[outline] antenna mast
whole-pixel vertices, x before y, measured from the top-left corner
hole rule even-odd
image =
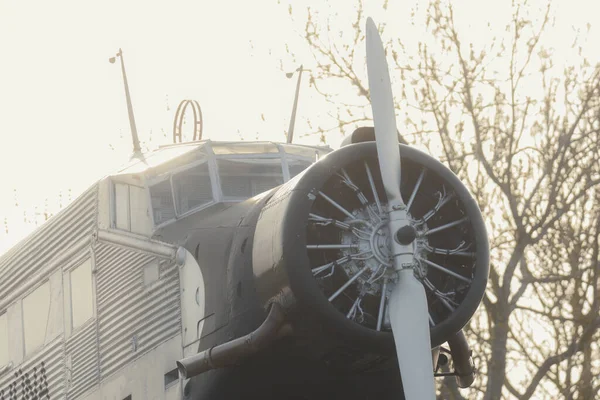
[[[128,84],[124,63],[123,53],[121,47],[115,57],[111,57],[109,60],[110,63],[115,63],[116,57],[120,58],[122,72],[125,91],[126,99],[131,132],[132,136],[133,146],[134,155],[141,154],[141,149],[136,126],[132,105]]]
[[[297,107],[298,105],[298,100],[301,81],[302,73],[304,70],[302,64],[296,71],[286,74],[287,77],[290,78],[292,77],[294,72],[299,72],[297,82],[294,100],[291,117],[290,119],[290,123],[287,135],[287,143],[292,143],[293,139]]]

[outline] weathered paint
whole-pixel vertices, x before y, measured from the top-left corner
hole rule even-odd
[[[36,353],[20,365],[10,370],[11,371],[0,376],[0,398],[15,399],[27,398],[25,396],[33,397],[33,394],[37,394],[40,398],[61,399],[65,397],[64,366],[63,360],[64,350],[64,342],[61,336],[44,347],[43,350]]]
[[[72,335],[66,343],[65,359],[66,371],[65,377],[67,393],[67,398],[72,399],[77,398],[80,394],[99,383],[99,372],[96,327],[96,320],[91,320]]]
[[[133,400],[151,400],[173,400],[182,398],[182,381],[176,381],[165,388],[164,375],[173,369],[176,361],[181,357],[181,337],[178,335],[166,341],[129,364],[117,373],[106,379],[89,391],[78,397],[83,400],[123,400],[130,394]]]
[[[155,258],[150,255],[111,245],[99,244],[95,250],[97,274],[97,294],[98,330],[100,357],[100,369],[102,380],[162,342],[178,334],[180,329],[179,282],[177,267],[172,261],[161,261],[160,266],[160,280],[147,289],[143,283],[143,267]]]

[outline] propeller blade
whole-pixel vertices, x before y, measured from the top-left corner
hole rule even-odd
[[[404,203],[400,193],[401,165],[394,106],[388,67],[382,42],[373,19],[368,18],[366,28],[366,48],[368,77],[377,148],[382,177],[389,204],[393,206],[402,206]]]
[[[388,227],[390,236],[389,248],[395,270],[398,274],[398,279],[389,299],[389,313],[406,400],[435,399],[435,386],[433,376],[428,306],[424,288],[414,275],[416,230],[409,221],[405,204],[400,193],[401,173],[401,163],[391,83],[383,45],[375,24],[372,19],[368,17],[366,29],[367,62],[369,83],[379,164],[388,201],[387,210],[389,214]]]
[[[389,315],[396,348],[405,396],[406,400],[427,399],[435,400],[435,387],[432,360],[428,309],[424,286],[414,277],[413,269],[406,269],[399,272],[399,277],[389,299]]]

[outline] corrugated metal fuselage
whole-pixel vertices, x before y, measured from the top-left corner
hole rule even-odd
[[[101,399],[181,399],[189,382],[178,378],[175,361],[254,329],[264,317],[264,312],[253,296],[251,265],[240,266],[238,256],[253,247],[244,238],[254,227],[246,215],[260,200],[260,196],[245,202],[224,199],[217,167],[208,142],[166,148],[163,153],[174,156],[151,171],[159,173],[196,167],[197,159],[208,160],[214,200],[194,211],[190,211],[170,222],[159,224],[154,215],[149,188],[158,178],[150,178],[138,164],[124,173],[102,179],[31,235],[0,258],[0,317],[5,319],[8,332],[7,354],[0,353],[0,398]],[[76,294],[81,290],[70,275],[81,263],[91,263],[93,314],[82,323],[76,323]],[[318,154],[313,148],[289,145],[290,151],[303,152],[300,156],[288,156],[282,145],[272,145],[276,151],[265,156],[271,166],[278,156],[283,169],[282,177],[287,181],[301,156]],[[40,286],[44,288],[44,302],[34,311],[47,323],[35,333],[35,347],[31,345],[29,324],[32,312],[26,304],[28,297],[39,292]],[[115,207],[130,206],[128,213],[115,216]],[[239,162],[246,156],[223,155]],[[236,144],[225,144],[221,151],[235,148]],[[187,148],[200,148],[198,156]],[[119,197],[123,192],[128,196],[125,202]],[[253,154],[254,160],[262,160],[260,155]],[[303,163],[310,164],[310,156]]]
[[[126,398],[129,394],[135,398],[180,398],[180,388],[176,385],[165,388],[163,381],[165,373],[175,368],[175,360],[182,356],[179,288],[178,266],[173,259],[163,258],[140,250],[98,240],[98,194],[101,183],[91,188],[24,242],[2,257],[0,268],[0,315],[4,313],[8,316],[9,364],[0,367],[0,398],[9,399],[33,398],[67,399]],[[69,285],[68,272],[83,260],[93,259],[93,270],[95,307],[93,317],[75,329],[70,329],[71,311],[69,292],[78,289]],[[42,346],[36,349],[24,349],[24,316],[23,299],[44,282],[49,282],[50,294],[48,309],[48,324]],[[158,263],[159,275],[149,286],[144,283],[144,266]]]

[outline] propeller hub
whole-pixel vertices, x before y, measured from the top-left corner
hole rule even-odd
[[[408,245],[410,244],[416,239],[417,235],[416,229],[411,225],[406,225],[399,229],[396,233],[396,238],[397,242],[403,245]]]

